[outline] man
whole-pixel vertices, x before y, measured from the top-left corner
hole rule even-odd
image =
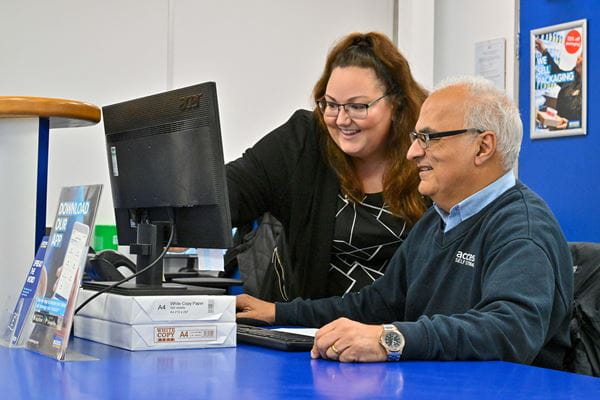
[[[422,107],[407,157],[415,161],[420,172],[419,192],[433,200],[434,205],[413,228],[405,242],[392,259],[385,275],[358,293],[318,300],[297,299],[289,303],[270,304],[242,294],[238,299],[239,317],[251,317],[282,325],[324,326],[317,332],[311,356],[344,361],[376,361],[406,359],[465,360],[506,360],[560,369],[569,341],[568,331],[573,293],[571,260],[569,250],[557,222],[543,201],[533,192],[515,179],[511,171],[518,157],[523,128],[516,106],[486,79],[465,77],[446,82],[431,94]]]

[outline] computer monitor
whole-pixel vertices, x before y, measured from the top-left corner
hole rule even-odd
[[[130,245],[132,253],[137,254],[137,271],[153,262],[167,244],[171,222],[174,227],[174,236],[171,246],[210,248],[226,248],[232,245],[231,224],[215,82],[208,82],[102,107],[110,178],[117,226],[118,242],[122,245]],[[137,277],[137,284],[129,284],[116,290],[128,294],[164,294],[166,289],[170,294],[188,293],[189,287],[171,284],[162,284],[162,260],[157,266]]]

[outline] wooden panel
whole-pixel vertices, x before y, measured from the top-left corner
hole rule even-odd
[[[37,116],[50,118],[50,128],[58,128],[93,125],[99,122],[101,118],[101,112],[98,106],[88,103],[72,100],[56,98],[12,96],[0,96],[0,118],[12,117]]]

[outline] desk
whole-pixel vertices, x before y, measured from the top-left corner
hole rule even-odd
[[[76,338],[69,346],[76,351],[98,357],[100,361],[59,362],[26,350],[0,347],[0,397],[7,399],[145,399],[277,399],[299,398],[352,399],[357,398],[456,399],[591,399],[598,398],[600,391],[600,379],[584,376],[505,362],[414,362],[355,364],[341,364],[336,362],[310,359],[308,353],[286,353],[242,344],[235,348],[131,352]]]

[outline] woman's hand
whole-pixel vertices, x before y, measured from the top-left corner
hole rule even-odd
[[[275,304],[261,300],[246,294],[242,294],[236,297],[236,310],[237,308],[236,318],[249,318],[264,321],[270,324],[274,323],[275,319]]]

